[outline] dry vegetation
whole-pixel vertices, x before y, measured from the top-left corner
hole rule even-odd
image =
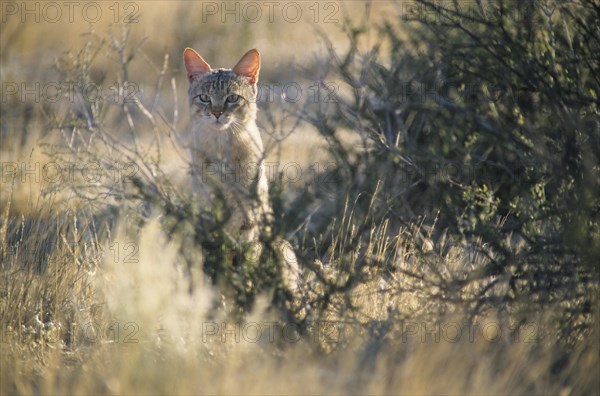
[[[297,23],[277,7],[270,22],[268,3],[257,2],[263,15],[253,24],[254,10],[239,2],[237,14],[221,15],[222,2],[150,2],[119,3],[97,2],[103,15],[94,23],[76,7],[73,22],[64,3],[60,20],[42,3],[24,18],[20,2],[2,2],[0,78],[2,82],[0,216],[0,394],[363,394],[594,394],[600,389],[598,277],[599,232],[598,223],[598,80],[581,71],[578,101],[551,107],[557,112],[576,107],[567,126],[590,129],[564,150],[568,183],[562,185],[550,176],[542,183],[530,182],[522,195],[514,195],[499,172],[484,181],[440,177],[439,156],[470,162],[476,157],[500,166],[527,157],[508,184],[520,187],[521,178],[537,176],[535,159],[546,158],[559,169],[563,162],[552,162],[558,140],[532,106],[546,106],[546,94],[569,99],[575,90],[535,91],[534,104],[505,102],[451,103],[407,100],[406,86],[393,85],[430,70],[437,77],[450,70],[470,70],[468,63],[457,65],[432,38],[400,18],[419,3],[397,2],[299,3],[304,17]],[[263,58],[260,122],[267,143],[272,199],[276,214],[271,233],[262,234],[262,253],[239,247],[223,234],[220,222],[227,213],[227,203],[217,201],[214,208],[197,208],[189,190],[187,85],[180,56],[186,46],[195,47],[213,66],[230,66],[248,47],[260,48]],[[283,287],[274,242],[284,237],[293,243],[303,268],[302,297],[295,296]],[[569,212],[551,199],[564,193],[581,211],[567,222],[560,214]],[[543,157],[526,150],[540,144],[528,128],[545,131]],[[516,142],[500,140],[517,126],[525,125]],[[557,68],[551,78],[560,82],[565,69]],[[600,36],[590,25],[591,42]],[[537,46],[523,50],[535,57]],[[303,92],[295,101],[296,86]]]

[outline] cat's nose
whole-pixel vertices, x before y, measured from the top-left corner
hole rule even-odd
[[[214,111],[212,112],[214,116],[218,119],[219,119],[219,117],[224,113],[221,111]]]

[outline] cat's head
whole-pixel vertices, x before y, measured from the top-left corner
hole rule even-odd
[[[257,85],[260,67],[260,53],[255,49],[248,51],[232,69],[212,69],[208,63],[196,52],[190,48],[186,48],[184,52],[184,62],[190,84],[188,91],[192,116],[195,123],[205,129],[220,131],[229,129],[242,128],[247,122],[256,120],[256,105]]]

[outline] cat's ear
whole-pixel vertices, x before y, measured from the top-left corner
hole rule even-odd
[[[249,81],[249,83],[253,85],[257,83],[258,81],[260,66],[260,54],[256,49],[252,49],[245,54],[243,56],[233,69],[232,69],[237,75],[247,77]]]
[[[184,61],[190,83],[197,77],[201,75],[209,72],[212,70],[210,66],[197,52],[190,48],[186,48],[184,51]]]

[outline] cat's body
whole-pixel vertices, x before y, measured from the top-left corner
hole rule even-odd
[[[227,203],[232,210],[232,214],[226,225],[226,230],[241,243],[254,242],[258,240],[260,227],[266,223],[271,213],[268,197],[268,181],[264,166],[264,150],[261,136],[256,123],[257,109],[256,105],[257,85],[260,66],[260,55],[256,49],[248,51],[233,69],[213,69],[194,50],[187,48],[184,52],[184,60],[190,84],[188,93],[193,123],[193,139],[191,148],[194,192],[204,204],[210,205],[214,196],[215,177]],[[283,270],[287,288],[297,291],[299,276],[297,261],[290,244],[282,240],[280,250],[287,265]]]
[[[264,151],[261,137],[256,122],[256,84],[260,67],[260,58],[256,50],[249,51],[232,70],[224,69],[213,70],[197,53],[190,49],[185,49],[184,58],[190,84],[188,94],[192,113],[193,131],[192,155],[194,191],[206,204],[213,198],[215,182],[221,189],[232,212],[231,217],[225,226],[233,237],[245,242],[257,240],[258,226],[270,212],[268,202],[268,184],[264,167]]]

